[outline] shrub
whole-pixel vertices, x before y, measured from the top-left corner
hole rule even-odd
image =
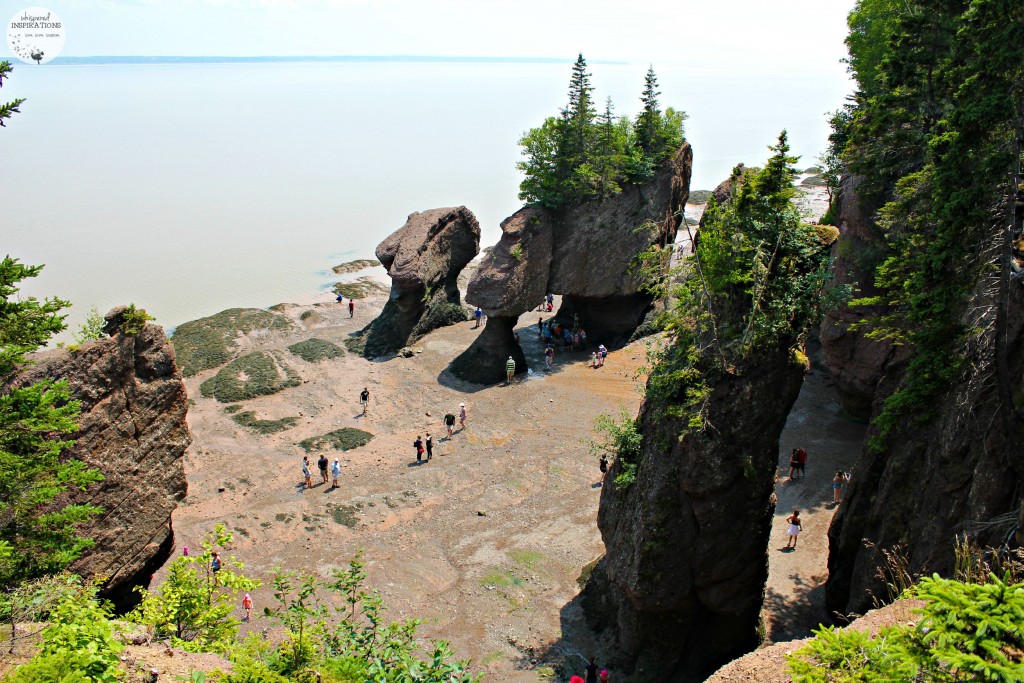
[[[328,449],[347,451],[363,446],[374,438],[371,433],[359,429],[346,427],[318,436],[305,439],[297,444],[307,452]]]
[[[266,435],[275,433],[292,428],[298,424],[299,418],[294,416],[290,416],[274,420],[263,420],[257,419],[255,411],[236,412],[232,417],[233,421],[241,426],[248,428],[257,433]]]
[[[336,358],[341,356],[345,353],[341,348],[332,342],[316,338],[311,338],[304,341],[289,346],[288,349],[291,353],[309,362],[317,362],[322,360]]]
[[[213,377],[203,382],[199,387],[203,397],[212,397],[223,403],[245,400],[258,396],[269,395],[300,384],[302,379],[294,370],[270,353],[260,351],[247,354],[233,360]]]
[[[236,346],[235,339],[239,334],[252,332],[256,330],[287,330],[290,326],[289,321],[283,316],[266,310],[234,308],[223,311],[212,316],[185,323],[176,328],[171,339],[176,351],[177,362],[184,376],[189,377],[205,370],[215,368],[229,361]]]
[[[85,320],[73,336],[76,343],[81,344],[91,341],[100,339],[104,334],[104,330],[106,323],[104,317],[95,306],[91,308]]]
[[[138,308],[132,303],[124,310],[121,324],[118,330],[129,336],[133,336],[139,334],[148,322],[156,320],[144,310]]]

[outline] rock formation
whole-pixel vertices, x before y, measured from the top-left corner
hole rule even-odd
[[[104,576],[103,592],[121,607],[132,602],[132,587],[147,584],[152,573],[162,564],[174,546],[170,515],[187,491],[182,457],[192,438],[186,425],[187,395],[176,364],[174,350],[159,326],[148,324],[135,336],[118,332],[124,308],[107,313],[107,332],[113,336],[84,344],[76,351],[61,349],[34,354],[34,364],[16,377],[14,383],[25,386],[47,378],[67,380],[73,397],[81,402],[80,428],[67,455],[99,469],[106,479],[85,491],[66,494],[71,502],[98,505],[105,511],[80,531],[97,542],[70,569],[87,577]]]
[[[403,227],[393,233],[376,248],[376,255],[392,279],[390,297],[379,317],[369,326],[364,354],[368,359],[394,352],[437,328],[466,320],[467,316],[461,302],[457,282],[460,272],[479,252],[480,227],[476,217],[465,207],[435,209],[411,214]]]
[[[482,383],[497,381],[505,377],[504,361],[511,355],[517,360],[518,372],[526,371],[525,359],[513,333],[518,316],[536,307],[547,293],[562,294],[562,304],[557,317],[571,324],[575,316],[593,342],[613,346],[626,342],[652,304],[652,297],[640,291],[641,281],[631,270],[637,255],[652,245],[670,245],[674,242],[689,191],[692,151],[687,142],[657,170],[653,179],[642,185],[625,185],[620,193],[603,201],[595,199],[550,210],[528,205],[502,222],[502,238],[484,260],[469,284],[466,302],[481,307],[488,317],[487,328],[469,349],[453,362],[450,369],[459,378]]]
[[[834,381],[844,409],[850,416],[863,420],[869,419],[877,387],[886,369],[905,360],[907,352],[888,341],[867,338],[869,328],[850,329],[851,325],[881,312],[879,308],[845,306],[826,311],[820,330],[823,353],[823,365]],[[880,256],[879,236],[876,232],[873,215],[876,209],[856,192],[862,178],[850,175],[843,179],[836,201],[834,213],[841,235],[833,248],[832,287],[850,286],[854,297],[871,297],[879,293],[874,283],[875,260]]]
[[[638,419],[644,443],[634,483],[626,488],[612,483],[622,468],[618,459],[612,467],[602,492],[598,523],[607,549],[580,597],[585,617],[611,664],[629,675],[631,680],[678,682],[700,681],[727,661],[759,645],[758,625],[768,568],[767,547],[775,504],[773,489],[778,456],[778,439],[789,411],[798,394],[805,367],[785,348],[727,373],[718,373],[712,381],[706,431],[685,434],[685,418],[654,416],[646,401]]]

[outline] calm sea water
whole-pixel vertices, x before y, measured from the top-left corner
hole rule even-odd
[[[29,99],[0,135],[0,252],[47,266],[41,277],[23,288],[30,295],[56,294],[75,303],[69,322],[76,327],[92,305],[102,310],[134,301],[168,327],[233,306],[266,306],[285,301],[329,300],[333,264],[366,256],[413,211],[463,204],[477,213],[485,246],[498,241],[500,221],[518,208],[517,137],[563,106],[571,63],[384,62],[19,65],[0,95]],[[826,142],[825,112],[840,106],[849,86],[840,65],[811,65],[806,72],[781,74],[696,70],[658,64],[663,103],[688,111],[687,136],[694,147],[693,189],[712,189],[736,162],[759,163],[781,128],[788,128],[794,149],[809,166]],[[613,97],[618,113],[635,114],[647,64],[592,64],[596,98]]]

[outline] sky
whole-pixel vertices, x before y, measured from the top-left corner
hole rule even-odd
[[[581,51],[589,60],[642,61],[654,63],[683,62],[692,68],[808,71],[835,70],[844,53],[845,20],[854,0],[631,0],[0,0],[0,19],[7,20],[26,7],[41,6],[59,14],[66,30],[65,56],[249,56],[408,55],[566,58]]]

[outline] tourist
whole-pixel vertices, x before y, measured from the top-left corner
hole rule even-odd
[[[797,449],[793,447],[791,454],[789,462],[790,468],[789,477],[790,481],[795,479],[795,475],[799,470],[799,459],[797,455]]]
[[[609,679],[609,672],[605,669],[600,672],[599,677],[599,683],[608,683]]]
[[[310,489],[312,488],[310,464],[309,463],[308,457],[304,456],[303,461],[302,470],[304,477],[304,489]]]
[[[580,331],[580,341],[581,349],[585,348],[587,341],[587,336],[585,330],[581,328]]]
[[[605,359],[607,355],[607,349],[602,343],[598,348],[597,352],[598,360],[598,367],[603,367]]]
[[[332,488],[338,488],[339,484],[338,482],[341,472],[341,467],[339,459],[335,458],[333,463],[331,467],[332,477],[333,477]]]
[[[577,675],[574,675],[570,678],[569,683],[585,683],[583,678]]]
[[[585,683],[598,683],[597,678],[597,668],[595,662],[595,658],[591,656],[585,669]]]
[[[544,326],[543,317],[539,317],[538,322],[538,338],[542,338],[544,331]]]
[[[506,362],[506,372],[507,380],[506,384],[510,385],[516,370],[516,362],[511,354]]]
[[[349,300],[348,306],[350,314],[350,318],[354,317],[355,300],[350,297]]]
[[[608,470],[608,460],[606,456],[602,455],[599,461],[599,469],[602,474],[606,474]]]
[[[454,429],[455,421],[456,420],[455,415],[451,413],[447,413],[443,419],[445,425],[447,429],[447,435],[448,439],[452,438]]]
[[[212,573],[214,586],[217,586],[218,582],[218,574],[221,569],[221,561],[219,557],[219,553],[213,550],[210,563],[210,569]]]
[[[433,446],[432,437],[429,431],[426,435],[425,440],[426,458],[429,463],[432,457],[432,450]]]
[[[591,367],[593,368],[597,368],[598,366],[598,359],[596,351],[591,353]]]
[[[416,451],[416,459],[417,463],[422,462],[422,456],[424,452],[424,448],[422,439],[418,434],[413,444]]]
[[[842,488],[846,481],[846,476],[842,470],[837,470],[836,474],[833,480],[833,504],[836,505],[840,504],[842,496]]]
[[[467,411],[465,403],[460,403],[459,420],[461,429],[465,430],[465,424],[467,417]]]
[[[328,471],[329,461],[325,454],[321,454],[317,464],[322,478],[322,484],[326,484],[328,480]]]
[[[801,447],[796,449],[796,454],[798,463],[798,467],[799,473],[801,478],[805,477],[805,469],[807,458],[807,454],[806,450]]]
[[[368,388],[364,387],[364,388],[360,394],[360,400],[362,407],[362,415],[366,415],[367,406],[370,394],[369,393]]]
[[[546,348],[544,354],[546,366],[546,370],[550,371],[553,368],[554,350],[553,346],[548,345]]]
[[[547,309],[549,312],[553,310],[553,306],[554,296],[551,292],[546,295]]]
[[[483,317],[483,313],[480,307],[476,307],[475,312],[474,310],[474,315],[476,322],[474,329],[479,328]]]
[[[343,303],[344,299],[344,297],[343,295],[339,293],[336,298],[336,300],[339,304]]]
[[[789,525],[787,532],[788,535],[787,548],[791,548],[795,549],[797,542],[798,535],[802,530],[802,525],[799,517],[800,509],[795,509],[792,515],[786,519]]]
[[[245,593],[242,602],[242,606],[245,611],[246,615],[244,619],[247,623],[251,621],[251,612],[253,604],[253,601],[249,593]]]

